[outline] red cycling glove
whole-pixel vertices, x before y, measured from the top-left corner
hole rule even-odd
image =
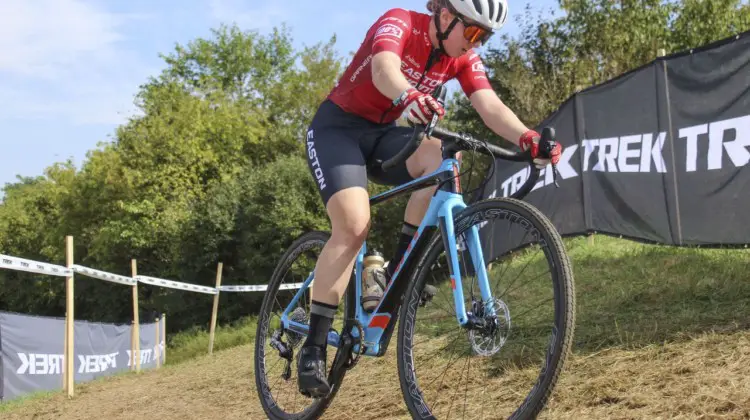
[[[434,114],[437,113],[441,119],[445,114],[444,108],[430,95],[422,93],[414,88],[410,88],[401,95],[401,102],[405,104],[405,110],[408,120],[413,123],[426,125],[430,123]]]
[[[556,165],[559,162],[562,151],[562,145],[557,141],[551,152],[549,158],[545,157],[539,157],[539,143],[541,136],[535,130],[529,130],[522,135],[519,142],[520,148],[524,151],[531,149],[531,155],[537,168],[542,169],[551,162]]]

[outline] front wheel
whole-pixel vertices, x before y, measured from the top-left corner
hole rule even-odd
[[[552,224],[539,210],[525,202],[511,199],[490,199],[473,204],[454,217],[460,272],[460,279],[451,278],[443,237],[439,233],[433,238],[418,266],[415,277],[407,290],[400,314],[397,355],[401,388],[407,406],[413,418],[433,419],[438,418],[534,418],[544,407],[556,384],[572,345],[575,317],[575,298],[573,273],[561,237]],[[478,230],[487,276],[490,298],[483,298],[467,244],[473,227]],[[459,325],[456,314],[455,288],[461,286],[465,310],[472,323],[464,327]],[[427,304],[419,301],[426,283],[437,287],[437,294]]]

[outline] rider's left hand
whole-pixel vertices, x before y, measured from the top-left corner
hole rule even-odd
[[[550,162],[556,165],[559,161],[562,151],[561,143],[557,142],[551,152],[549,158],[540,156],[539,143],[541,136],[535,130],[529,130],[522,135],[519,142],[520,148],[524,151],[531,149],[531,155],[534,160],[534,164],[538,169],[542,169],[547,166]]]

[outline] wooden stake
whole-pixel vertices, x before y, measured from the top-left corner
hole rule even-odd
[[[139,307],[138,285],[137,281],[132,290],[133,292],[133,317],[134,333],[133,335],[134,361],[136,372],[141,372],[140,341]],[[132,276],[135,280],[137,276],[137,261],[133,259],[131,260]]]
[[[209,345],[209,349],[208,353],[212,355],[214,342],[215,334],[215,330],[217,318],[218,309],[220,293],[218,290],[221,285],[221,280],[223,267],[223,263],[219,262],[217,270],[216,281],[216,285],[217,293],[214,298],[212,314],[210,328]]]
[[[68,353],[68,332],[66,326],[64,333],[64,357],[62,369],[62,378],[63,376],[62,382],[63,392],[67,392],[68,388],[67,383],[67,377],[68,371],[67,367]],[[67,308],[66,310],[66,323],[67,321]]]
[[[66,332],[67,340],[64,342],[66,347],[64,352],[65,366],[65,373],[66,389],[68,397],[74,397],[74,362],[75,358],[74,345],[74,277],[72,273],[69,277],[66,277]],[[71,270],[74,263],[73,236],[66,236],[66,258],[67,268]]]
[[[156,367],[157,369],[160,368],[161,362],[160,341],[160,322],[159,318],[155,318],[155,340],[156,346],[155,350],[156,354],[155,353]]]
[[[166,355],[167,351],[166,338],[166,314],[162,312],[162,325],[161,329],[162,333],[163,351],[164,355],[163,353],[162,363],[166,365]]]
[[[131,322],[131,350],[129,363],[130,365],[130,370],[133,371],[135,370],[135,322],[133,319]]]

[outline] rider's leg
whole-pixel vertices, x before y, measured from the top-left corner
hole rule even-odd
[[[354,260],[369,228],[370,214],[365,161],[359,138],[369,127],[368,123],[358,117],[347,114],[327,100],[322,104],[311,125],[306,138],[306,154],[310,171],[318,187],[331,223],[331,235],[316,263],[310,314],[310,328],[308,336],[299,353],[298,372],[299,389],[303,394],[314,397],[323,397],[331,390],[326,378],[327,336],[340,301],[351,277]]]
[[[331,236],[325,245],[316,263],[310,315],[310,331],[301,351],[299,372],[300,380],[300,389],[314,397],[327,395],[330,389],[325,376],[326,348],[327,336],[340,301],[350,280],[355,258],[368,232],[370,221],[369,197],[367,191],[359,187],[352,187],[335,193],[329,200],[326,207],[332,226]]]
[[[331,237],[325,245],[317,261],[315,269],[315,280],[312,292],[313,301],[337,307],[345,291],[351,277],[355,258],[367,235],[370,224],[370,216],[369,195],[365,189],[358,187],[352,187],[337,192],[329,200],[326,207],[332,226]]]

